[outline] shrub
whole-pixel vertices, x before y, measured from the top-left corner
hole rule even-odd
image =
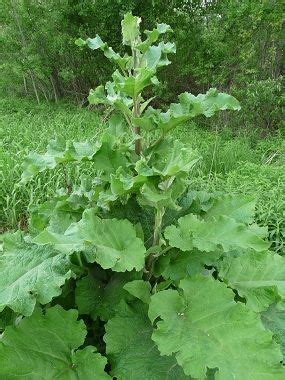
[[[80,187],[68,182],[60,194],[35,208],[31,216],[31,235],[23,237],[20,232],[5,236],[0,269],[0,305],[2,325],[5,329],[0,346],[0,377],[5,378],[28,377],[32,378],[101,379],[184,379],[197,378],[244,379],[284,379],[280,347],[272,337],[271,328],[279,339],[284,339],[271,314],[282,309],[281,299],[284,295],[285,258],[268,251],[269,245],[264,239],[267,230],[254,224],[254,202],[250,197],[212,196],[204,192],[195,192],[178,202],[186,190],[188,174],[199,160],[199,154],[187,144],[171,138],[171,130],[198,115],[209,117],[220,110],[237,110],[241,107],[234,97],[211,88],[205,95],[180,94],[178,103],[171,104],[167,112],[152,108],[142,94],[144,89],[159,82],[156,75],[159,68],[170,63],[168,55],[175,52],[175,44],[162,41],[165,34],[172,31],[167,24],[159,24],[142,39],[139,28],[140,18],[127,13],[122,22],[123,42],[130,54],[119,55],[98,37],[77,40],[78,45],[102,50],[106,57],[114,61],[118,66],[112,77],[113,81],[90,91],[89,102],[95,104],[107,104],[114,109],[108,128],[99,140],[82,142],[51,140],[45,154],[30,153],[25,161],[22,183],[26,182],[39,173],[69,164],[89,163],[92,167],[88,175],[82,175]]]

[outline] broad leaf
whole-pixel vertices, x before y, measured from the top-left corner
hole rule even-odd
[[[94,321],[98,317],[105,322],[114,316],[118,305],[122,299],[126,299],[130,298],[127,291],[124,289],[124,285],[136,277],[134,273],[116,273],[108,280],[100,278],[97,273],[90,273],[76,282],[75,301],[78,308],[79,314],[86,314],[91,316]]]
[[[194,117],[201,115],[208,117],[213,116],[217,111],[224,110],[239,110],[240,108],[239,102],[232,96],[224,93],[220,93],[215,89],[211,88],[206,94],[200,94],[196,96],[186,92],[179,95],[179,103],[172,103],[168,111],[164,112],[149,107],[145,113],[144,116],[135,120],[136,124],[147,129],[154,129],[161,128],[165,133],[177,126],[184,123]]]
[[[255,210],[255,206],[256,202],[251,196],[242,196],[225,195],[214,200],[212,207],[207,211],[206,218],[208,219],[213,216],[217,217],[221,215],[227,216],[236,220],[237,222],[249,224],[254,221]]]
[[[45,171],[47,169],[54,169],[58,164],[71,162],[78,161],[88,161],[92,160],[96,152],[101,148],[101,142],[91,143],[87,141],[83,142],[73,142],[67,141],[66,143],[60,139],[55,140],[51,140],[47,148],[47,152],[42,155],[35,153],[30,153],[26,158],[23,165],[24,170],[22,174],[21,182],[25,182],[30,179],[34,176],[41,172]]]
[[[155,264],[155,273],[157,276],[161,276],[166,279],[170,279],[174,281],[178,281],[190,276],[203,273],[205,269],[204,268],[205,265],[210,265],[214,262],[219,258],[220,254],[219,252],[209,253],[201,252],[196,250],[189,252],[184,252],[177,249],[172,249],[163,256],[161,256]]]
[[[130,271],[134,269],[138,271],[143,269],[146,250],[141,239],[137,237],[135,228],[128,220],[108,219],[102,219],[97,216],[95,209],[87,209],[84,212],[81,220],[77,223],[72,224],[63,235],[50,234],[40,235],[36,239],[37,243],[51,244],[55,244],[58,250],[65,252],[71,251],[88,249],[93,259],[105,269],[111,269],[116,272]]]
[[[135,76],[130,76],[126,78],[117,71],[114,72],[113,76],[114,82],[118,91],[122,92],[131,97],[134,98],[140,93],[147,87],[153,83],[152,79],[155,73],[154,69],[148,68],[137,68]]]
[[[169,357],[161,356],[154,343],[151,339],[152,326],[147,316],[147,306],[138,301],[129,305],[122,303],[115,317],[108,321],[106,325],[106,333],[104,337],[106,344],[106,352],[112,368],[111,374],[119,380],[145,379],[150,380],[176,380],[189,379],[178,365],[173,357]]]
[[[119,168],[116,172],[115,174],[111,174],[110,189],[113,195],[114,194],[120,196],[131,193],[139,189],[143,184],[147,182],[147,177],[142,175],[133,176],[135,175],[131,171],[127,171],[122,168]]]
[[[263,323],[266,328],[272,331],[277,342],[280,344],[282,353],[283,353],[283,357],[285,358],[285,307],[284,303],[277,303],[279,304],[274,304],[272,305],[265,311],[261,314],[261,318]]]
[[[77,39],[75,42],[78,46],[82,46],[87,45],[90,49],[95,50],[99,49],[103,51],[104,55],[109,59],[114,61],[123,69],[125,69],[127,63],[130,59],[131,58],[127,55],[121,58],[120,54],[116,53],[111,46],[110,48],[107,43],[102,41],[101,37],[97,34],[95,38],[87,38],[85,41],[81,39]]]
[[[148,48],[144,55],[144,59],[146,60],[147,67],[151,69],[155,69],[162,66],[166,66],[170,64],[172,62],[167,59],[167,54],[176,53],[176,48],[174,43],[169,42],[165,44],[164,42],[160,42],[157,46],[152,46]]]
[[[285,298],[285,258],[270,252],[263,253],[249,252],[236,257],[227,256],[218,266],[219,276],[233,288],[237,290],[241,296],[245,298],[249,307],[256,311],[265,310],[268,306],[276,301],[280,297]]]
[[[33,243],[40,245],[46,245],[48,244],[53,246],[57,250],[65,254],[68,254],[74,252],[79,252],[84,251],[84,245],[83,241],[79,239],[76,235],[72,234],[69,235],[70,229],[68,229],[63,233],[57,233],[47,227],[38,235],[33,239]],[[74,224],[71,225],[74,226]]]
[[[105,90],[102,85],[98,86],[95,90],[91,89],[89,93],[88,100],[90,104],[96,104],[94,105],[102,104],[112,106],[123,113],[131,117],[131,112],[129,108],[132,106],[132,99],[121,93],[115,90],[115,86],[113,82],[108,82],[105,87]]]
[[[47,310],[44,316],[39,310],[30,317],[23,320],[15,327],[7,327],[0,341],[0,375],[1,379],[10,380],[14,379],[45,380],[59,379],[68,380],[74,380],[78,379],[91,380],[95,378],[105,380],[112,378],[103,370],[108,361],[98,353],[95,347],[88,346],[81,350],[77,349],[84,343],[85,337],[87,332],[83,321],[77,321],[78,313],[74,310],[64,311],[60,306],[56,306]]]
[[[190,144],[185,144],[180,141],[176,140],[172,142],[166,141],[162,142],[161,144],[152,151],[152,156],[148,163],[152,170],[154,174],[166,177],[174,176],[180,173],[185,173],[189,174],[190,171],[201,158],[197,151],[193,150]]]
[[[165,233],[165,237],[168,239],[171,246],[176,247],[184,251],[191,250],[195,247],[202,251],[210,252],[220,250],[220,246],[225,253],[238,248],[243,249],[252,249],[256,251],[263,251],[269,248],[269,244],[263,240],[257,232],[243,224],[237,222],[233,219],[226,216],[212,217],[206,220],[199,219],[195,214],[189,214],[179,219],[177,228],[174,224],[166,228]]]
[[[162,187],[166,184],[162,181],[157,187],[153,184],[149,184],[147,183],[143,185],[141,189],[139,198],[138,199],[140,204],[149,206],[157,208],[166,207],[176,210],[180,210],[180,206],[177,203],[177,199],[182,195],[186,188],[186,184],[184,180],[177,177],[175,180],[173,176],[171,181],[167,184],[166,189]]]
[[[171,27],[169,25],[162,23],[164,24],[157,24],[157,27],[154,29],[150,31],[148,30],[144,31],[147,36],[147,38],[141,43],[137,46],[138,49],[143,53],[144,53],[149,49],[151,45],[157,41],[160,35],[172,31]]]
[[[218,369],[214,379],[221,380],[226,379],[279,380],[284,379],[285,371],[280,363],[282,356],[278,346],[272,340],[271,334],[263,328],[258,315],[247,309],[245,305],[235,302],[233,292],[224,284],[208,276],[197,276],[180,282],[181,293],[175,290],[165,290],[152,296],[149,312],[150,319],[154,321],[161,318],[156,324],[157,327],[152,336],[162,355],[170,355],[175,354],[177,361],[183,368],[185,373],[199,379],[203,379],[206,375],[207,368]]]
[[[33,244],[23,243],[16,243],[3,251],[0,256],[0,311],[7,307],[21,314],[28,316],[32,314],[36,303],[46,304],[61,293],[61,287],[65,281],[73,276],[72,265],[68,257],[49,246],[45,247],[40,247]]]
[[[139,299],[143,302],[147,304],[150,302],[150,296],[151,286],[149,282],[142,280],[134,280],[130,282],[128,282],[125,286],[124,284],[124,289],[128,291],[130,294]]]
[[[103,85],[101,85],[97,87],[96,86],[95,90],[91,89],[90,90],[88,98],[89,103],[92,104],[96,105],[101,104],[109,104],[109,102],[105,93],[105,90]]]

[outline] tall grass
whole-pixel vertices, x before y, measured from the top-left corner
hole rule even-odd
[[[102,124],[99,116],[94,112],[64,103],[56,105],[51,104],[37,105],[34,101],[18,99],[0,99],[0,110],[2,117],[0,124],[0,138],[1,142],[0,153],[1,170],[0,209],[1,230],[25,227],[26,219],[26,209],[30,204],[43,201],[55,192],[62,184],[64,180],[62,173],[57,171],[45,173],[23,187],[18,185],[21,176],[23,159],[31,149],[43,153],[50,139],[61,136],[67,139],[74,139],[79,140],[92,139],[100,129]]]

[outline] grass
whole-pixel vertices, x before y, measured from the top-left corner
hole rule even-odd
[[[0,99],[0,109],[2,116],[0,127],[1,147],[0,145],[1,179],[0,201],[1,217],[1,230],[10,229],[15,229],[21,227],[25,224],[27,207],[32,203],[37,203],[43,201],[55,192],[55,190],[61,186],[62,180],[62,175],[57,172],[50,172],[38,177],[36,181],[31,182],[24,187],[18,185],[22,170],[21,164],[23,159],[31,149],[40,152],[44,151],[49,141],[57,136],[62,136],[67,139],[91,139],[100,128],[101,120],[96,114],[85,109],[81,109],[71,104],[48,105],[48,104],[38,106],[35,102],[29,100],[15,99]]]
[[[62,171],[48,172],[42,175],[24,187],[18,185],[22,171],[21,164],[24,157],[31,149],[42,153],[50,139],[60,135],[67,139],[82,140],[96,138],[96,134],[102,129],[104,115],[100,115],[85,108],[81,109],[69,103],[49,104],[38,105],[31,99],[0,99],[0,109],[2,116],[0,124],[1,144],[0,148],[1,178],[3,185],[0,192],[1,230],[25,228],[27,217],[27,208],[32,204],[43,202],[62,186],[65,180]],[[253,135],[239,133],[236,137],[230,129],[212,132],[193,124],[178,129],[175,133],[176,137],[183,141],[192,143],[193,147],[197,148],[203,157],[192,176],[192,186],[198,188],[211,191],[224,191],[241,194],[253,194],[257,199],[257,219],[260,224],[269,226],[272,241],[279,252],[284,252],[285,228],[285,145],[281,135],[262,140]],[[76,181],[77,173],[73,171],[72,176]]]

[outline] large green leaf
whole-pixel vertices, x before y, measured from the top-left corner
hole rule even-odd
[[[201,252],[196,250],[189,252],[184,252],[174,248],[159,258],[155,264],[155,272],[156,276],[161,276],[165,279],[170,279],[174,281],[178,281],[190,276],[203,273],[205,269],[205,265],[210,265],[217,260],[220,256],[220,252],[209,253]]]
[[[112,193],[112,194],[120,196],[134,192],[138,190],[143,184],[147,182],[147,177],[142,175],[135,175],[131,171],[127,171],[122,168],[120,168],[113,174],[111,174],[110,189]]]
[[[76,161],[85,161],[92,160],[95,154],[101,147],[101,143],[99,142],[92,143],[87,141],[83,142],[74,142],[68,141],[66,142],[61,139],[57,139],[55,140],[51,140],[47,148],[47,152],[42,155],[35,153],[30,153],[25,159],[23,166],[24,170],[22,174],[22,182],[25,182],[30,179],[34,176],[41,172],[45,171],[47,169],[54,169],[58,164]]]
[[[280,297],[285,298],[285,258],[270,252],[262,253],[252,252],[248,252],[236,257],[226,256],[222,262],[218,265],[219,276],[225,280],[231,287],[237,290],[242,297],[246,298],[248,307],[249,307],[256,311],[265,310],[268,306],[276,301]]]
[[[128,220],[108,219],[102,219],[97,216],[95,209],[88,209],[84,211],[81,221],[73,224],[62,235],[45,231],[38,236],[35,241],[42,244],[54,244],[59,251],[66,252],[78,251],[88,249],[93,261],[95,261],[105,269],[111,269],[118,272],[130,271],[134,269],[138,271],[143,269],[146,250],[141,239],[137,237],[135,228]]]
[[[213,200],[213,204],[211,208],[207,211],[206,218],[208,219],[213,216],[216,217],[222,215],[230,217],[234,219],[238,222],[248,224],[254,222],[255,208],[256,201],[251,196],[229,195],[225,195]]]
[[[265,251],[270,245],[261,238],[258,230],[252,229],[245,225],[237,222],[233,219],[222,215],[216,218],[214,217],[204,220],[200,219],[194,214],[189,214],[179,219],[177,227],[173,225],[166,228],[165,233],[165,237],[168,239],[171,246],[176,247],[184,251],[190,250],[194,247],[198,248],[199,250],[209,252],[219,250],[221,246],[224,252],[228,252],[233,249],[252,249],[256,251]]]
[[[151,183],[149,184],[147,183],[142,186],[138,200],[141,205],[145,205],[161,209],[161,207],[167,207],[176,210],[180,210],[180,207],[177,203],[177,199],[182,195],[186,188],[186,184],[184,180],[178,177],[172,177],[169,182],[168,180],[159,183],[157,187]]]
[[[131,46],[134,46],[139,39],[140,35],[140,31],[139,26],[141,21],[141,17],[134,16],[129,12],[124,15],[124,18],[121,23],[122,28],[123,44]]]
[[[90,273],[76,282],[75,300],[78,307],[79,314],[87,314],[91,316],[94,321],[98,316],[105,322],[114,316],[118,305],[122,299],[128,299],[128,293],[123,286],[136,277],[133,273],[115,273],[106,283],[106,280],[99,277],[97,273]]]
[[[113,76],[114,82],[119,92],[122,92],[129,96],[133,98],[143,91],[144,89],[149,86],[153,83],[153,79],[155,72],[152,68],[138,68],[136,71],[136,75],[127,77],[122,76],[119,71],[114,71]]]
[[[110,104],[105,93],[105,90],[103,85],[101,85],[97,87],[96,86],[95,90],[91,89],[90,90],[88,98],[89,103],[92,104],[96,105],[101,104]]]
[[[185,173],[189,174],[190,171],[194,166],[201,158],[196,150],[193,150],[190,144],[185,144],[178,140],[170,141],[166,140],[160,144],[152,151],[151,155],[152,155],[148,163],[152,170],[155,175],[159,175],[164,177],[168,177],[176,175],[179,173]]]
[[[124,285],[124,289],[128,291],[130,294],[139,299],[143,302],[147,304],[150,302],[150,298],[151,286],[149,282],[148,281],[140,280],[134,280]]]
[[[23,243],[15,243],[6,248],[0,255],[0,311],[2,311],[6,306],[17,312],[27,316],[32,314],[37,301],[42,304],[46,304],[61,293],[61,287],[65,281],[73,276],[72,265],[68,257],[49,246],[45,247],[40,247],[33,244]]]
[[[23,320],[15,327],[7,327],[0,341],[0,378],[4,380],[24,379],[29,380],[51,380],[55,379],[70,380],[82,379],[87,380],[99,379],[106,380],[111,378],[104,370],[107,360],[98,353],[96,353],[96,347],[88,346],[81,350],[77,349],[84,343],[85,337],[87,332],[83,321],[77,321],[78,313],[74,310],[64,311],[60,306],[56,306],[47,310],[44,316],[39,310],[30,317]]]
[[[141,239],[137,237],[135,228],[128,220],[106,219],[100,219],[96,214],[95,210],[89,209],[84,212],[82,220],[77,225],[75,233],[79,239],[87,243],[94,245],[95,249],[94,256],[94,260],[98,263],[105,269],[111,268],[113,271],[120,272],[135,270],[139,271],[143,268],[145,255],[146,250]]]
[[[202,115],[209,117],[214,115],[217,111],[224,110],[239,110],[240,108],[239,102],[232,96],[225,93],[220,93],[215,89],[211,88],[206,94],[200,94],[196,96],[186,92],[179,95],[179,103],[172,103],[168,111],[164,112],[149,107],[143,117],[135,119],[135,123],[146,129],[155,129],[159,128],[166,132],[183,123],[197,116]]]
[[[84,209],[89,206],[89,199],[85,196],[88,194],[80,194],[75,190],[69,194],[58,196],[39,205],[33,205],[29,210],[30,215],[29,222],[29,231],[34,235],[38,233],[48,226],[51,231],[55,231],[58,233],[62,233],[69,227],[71,223],[80,220]]]
[[[125,167],[128,162],[126,155],[126,148],[123,143],[121,146],[117,146],[117,144],[114,144],[112,140],[114,137],[108,134],[102,135],[102,144],[100,149],[96,154],[93,159],[94,163],[94,167],[98,170],[102,170],[106,175],[101,178],[108,180],[111,173],[113,173],[120,167]]]
[[[181,291],[171,290],[162,291],[152,296],[149,312],[150,318],[153,322],[160,318],[156,324],[157,327],[152,336],[162,355],[169,355],[175,354],[177,361],[183,368],[185,373],[199,379],[203,379],[206,374],[207,368],[218,369],[214,379],[227,380],[241,379],[262,380],[284,380],[285,372],[280,363],[282,356],[278,346],[272,339],[272,335],[264,329],[258,315],[248,309],[243,304],[234,302],[234,293],[224,284],[208,276],[197,276],[190,279],[185,279],[180,282]]]
[[[159,380],[172,380],[189,379],[178,365],[173,357],[161,356],[154,343],[151,339],[152,326],[147,316],[147,306],[138,301],[128,305],[125,303],[121,303],[120,308],[115,317],[108,321],[106,325],[106,333],[104,337],[106,344],[106,350],[112,369],[111,373],[119,380],[132,380],[136,379]]]
[[[133,104],[133,100],[125,94],[121,93],[113,82],[107,82],[105,88],[101,85],[94,89],[96,90],[91,89],[89,93],[88,100],[90,104],[96,104],[94,105],[103,104],[112,106],[116,109],[124,114],[129,116],[131,119],[132,115],[130,108]],[[121,81],[121,86],[124,86],[125,82],[125,77],[116,75],[120,78],[119,84]],[[118,78],[117,81],[118,83]]]
[[[285,304],[280,302],[281,303],[271,305],[268,309],[261,314],[261,318],[263,323],[265,327],[271,330],[275,337],[277,342],[280,344],[284,359],[285,359]]]

